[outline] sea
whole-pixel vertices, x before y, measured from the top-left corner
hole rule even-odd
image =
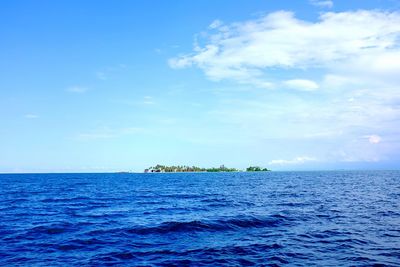
[[[355,171],[273,172],[200,173],[169,173],[39,174],[0,174],[0,266],[400,266],[400,171]]]

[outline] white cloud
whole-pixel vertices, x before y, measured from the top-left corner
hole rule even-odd
[[[106,67],[96,72],[95,73],[96,78],[100,80],[107,80],[114,77],[123,70],[127,68],[127,65],[122,63],[115,65]]]
[[[88,90],[88,88],[87,87],[77,86],[73,86],[68,88],[67,89],[68,92],[81,94],[87,92]]]
[[[96,72],[96,77],[101,80],[107,80],[107,76],[104,72],[98,71],[100,72]]]
[[[107,139],[116,137],[116,135],[109,133],[99,133],[94,132],[90,133],[81,133],[77,135],[77,139],[81,140],[85,140],[102,139]]]
[[[385,12],[360,10],[362,11],[336,13],[332,12],[324,13],[320,16],[318,21],[308,21],[297,19],[292,12],[282,11],[271,13],[258,19],[221,26],[220,23],[213,23],[213,32],[208,33],[202,47],[196,42],[193,53],[169,59],[170,66],[174,68],[183,68],[191,66],[200,67],[209,79],[218,81],[224,79],[231,80],[243,84],[249,84],[259,87],[266,87],[262,84],[267,84],[269,89],[275,82],[272,73],[277,70],[334,69],[346,69],[359,66],[372,72],[396,73],[399,64],[397,58],[399,52],[398,41],[400,37],[400,14],[396,12],[391,13]]]
[[[153,97],[149,96],[144,96],[143,104],[147,105],[151,105],[155,104],[154,99],[153,101]]]
[[[293,80],[288,80],[283,82],[284,85],[289,88],[292,89],[304,91],[313,91],[318,89],[319,87],[319,85],[315,82],[310,80],[302,79],[291,79]]]
[[[313,157],[304,156],[300,156],[290,160],[280,159],[271,160],[268,164],[273,165],[286,165],[299,164],[303,164],[307,162],[313,161],[317,161],[317,159]]]
[[[27,114],[23,116],[27,119],[35,119],[39,118],[39,116],[35,114]]]
[[[332,8],[334,4],[333,1],[329,0],[310,0],[310,4],[312,4],[312,5],[324,8]]]
[[[215,29],[221,26],[222,24],[223,23],[219,20],[214,20],[209,26],[210,29]]]
[[[294,159],[274,159],[270,164],[294,164],[317,158],[319,162],[346,161],[366,162],[390,159],[392,155],[399,155],[400,137],[400,88],[400,13],[371,10],[361,10],[336,13],[332,12],[322,13],[316,21],[301,20],[295,17],[293,13],[282,11],[268,14],[258,19],[228,24],[220,24],[206,34],[204,40],[196,40],[193,52],[170,59],[170,67],[177,68],[196,67],[202,70],[207,78],[214,81],[226,80],[236,83],[238,88],[247,88],[246,94],[234,92],[235,87],[230,86],[226,92],[218,91],[221,103],[209,114],[219,120],[222,125],[232,126],[238,133],[237,139],[246,137],[258,144],[282,142],[282,146],[291,143],[291,152],[300,155],[306,151],[316,157],[298,157]],[[311,94],[299,94],[297,90],[316,91]],[[249,86],[276,90],[250,90]],[[381,136],[385,138],[383,143]]]
[[[364,83],[352,89],[353,83],[338,90],[320,91],[312,96],[296,95],[282,91],[257,92],[257,99],[247,100],[239,98],[228,100],[225,96],[223,102],[210,114],[219,120],[221,124],[227,127],[231,127],[237,131],[239,136],[252,140],[259,145],[268,144],[264,146],[265,150],[271,150],[271,144],[277,144],[281,141],[282,150],[290,149],[291,153],[302,154],[306,152],[311,154],[321,161],[341,161],[345,158],[354,161],[368,161],[388,158],[399,151],[400,137],[400,92],[397,88],[373,87],[369,90],[361,89],[371,85],[368,80]],[[385,136],[385,142],[378,146],[369,144],[370,133],[377,133],[381,136]],[[371,141],[376,142],[377,138],[372,136]]]
[[[313,139],[322,138],[336,138],[342,135],[343,135],[343,130],[338,130],[336,131],[326,131],[318,132],[308,133],[304,135],[304,138],[309,138]]]
[[[377,144],[381,142],[382,138],[378,135],[366,135],[368,136],[363,136],[368,139],[369,143],[373,144]]]
[[[326,74],[323,78],[322,84],[321,86],[328,89],[333,89],[342,88],[346,86],[351,85],[354,87],[360,85],[360,82],[353,77],[343,76],[345,75],[331,74]]]
[[[76,139],[83,141],[101,139],[107,139],[118,138],[124,136],[141,133],[144,132],[144,128],[136,127],[132,127],[113,129],[108,127],[104,127],[104,128],[94,130],[89,132],[79,133],[76,137]]]

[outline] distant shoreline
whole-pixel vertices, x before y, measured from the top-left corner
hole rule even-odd
[[[206,168],[194,166],[179,165],[177,166],[168,166],[157,164],[159,165],[153,166],[148,168],[143,171],[145,173],[181,173],[179,172],[186,173],[193,173],[197,172],[201,173],[208,172],[258,172],[262,171],[266,172],[271,170],[257,166],[251,166],[243,170],[232,168],[225,167],[225,165],[222,165],[219,167]]]
[[[47,175],[68,174],[143,174],[143,171],[107,171],[105,172],[0,172],[0,175],[38,175],[43,174]],[[321,170],[273,170],[273,172],[294,172],[298,173],[319,172],[400,172],[400,169],[325,169]],[[236,172],[248,172],[243,170],[239,170]],[[194,173],[206,173],[204,172],[191,172]],[[175,172],[178,173],[180,172]]]

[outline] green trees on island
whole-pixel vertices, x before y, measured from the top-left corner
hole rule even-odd
[[[266,168],[262,168],[258,166],[251,166],[247,168],[246,171],[249,172],[265,171],[270,171],[270,170]]]
[[[202,168],[194,166],[184,166],[186,165],[180,166],[167,166],[161,165],[157,164],[159,165],[153,166],[145,170],[145,172],[233,172],[238,171],[237,169],[233,168],[228,168],[223,165],[217,168]]]
[[[228,168],[223,165],[217,168],[216,167],[210,168],[202,168],[194,166],[188,166],[184,165],[180,166],[167,166],[158,164],[158,165],[150,167],[143,172],[147,172],[179,172],[236,172],[241,171],[235,168]],[[245,170],[249,172],[258,171],[271,171],[266,168],[261,168],[257,166],[253,167],[254,166],[250,166]]]

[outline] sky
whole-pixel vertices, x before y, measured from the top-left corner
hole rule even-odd
[[[139,171],[156,164],[210,167],[224,164],[229,167],[244,168],[255,165],[281,170],[400,169],[400,0],[365,0],[361,1],[317,0],[276,1],[269,0],[135,1],[97,1],[3,0],[0,9],[0,172],[90,172]]]

